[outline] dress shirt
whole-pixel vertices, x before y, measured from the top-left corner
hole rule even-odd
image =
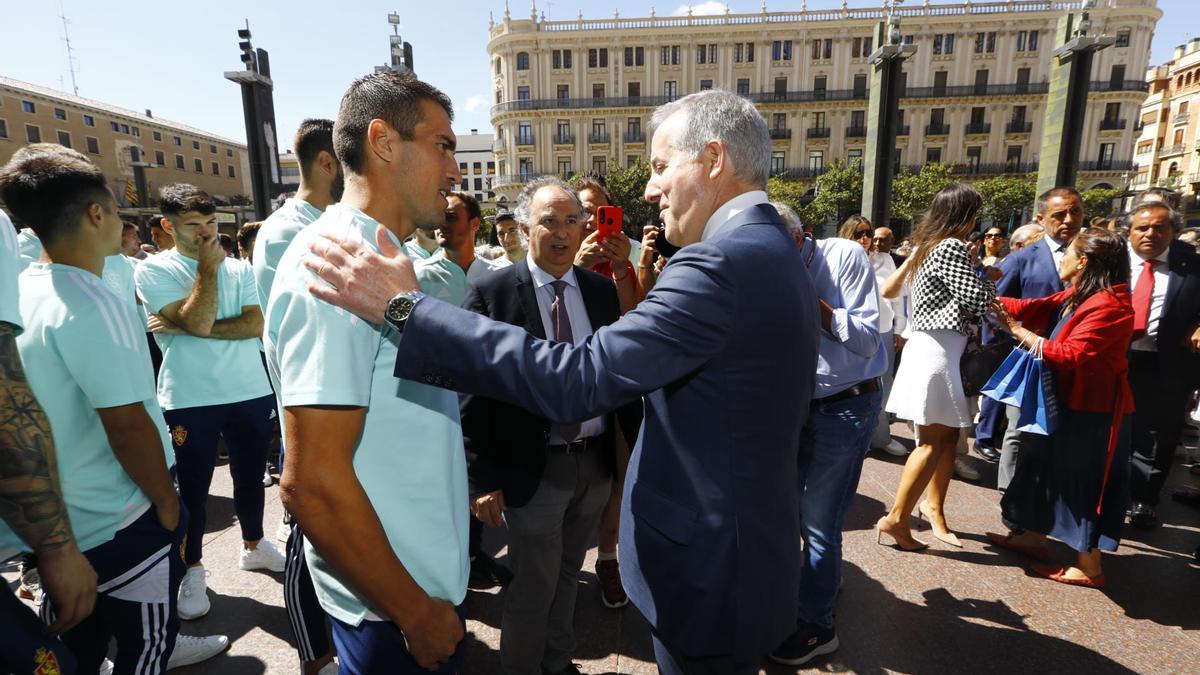
[[[907,323],[905,304],[904,300],[907,293],[907,287],[903,287],[900,294],[894,299],[879,298],[879,333],[903,334]],[[896,271],[897,267],[893,259],[889,253],[876,251],[869,254],[869,258],[873,267],[878,289]]]
[[[1144,336],[1131,342],[1130,348],[1135,351],[1157,351],[1157,331],[1160,319],[1165,307],[1165,298],[1167,293],[1169,281],[1169,270],[1167,262],[1170,247],[1154,259],[1159,261],[1154,270],[1154,284],[1150,307],[1147,317],[1146,332]],[[1143,262],[1147,259],[1135,251],[1131,245],[1127,244],[1130,262],[1131,273],[1130,278],[1130,294],[1134,293],[1141,275]]]
[[[1061,267],[1062,260],[1065,256],[1066,250],[1070,242],[1062,244],[1052,238],[1047,236],[1047,243],[1051,251],[1056,273]]]
[[[863,381],[883,375],[887,367],[887,357],[879,332],[879,298],[874,271],[861,245],[848,239],[831,238],[818,241],[806,238],[802,255],[818,296],[833,308],[830,331],[819,331],[818,362],[814,398],[823,398],[835,394]]]
[[[573,266],[561,278],[567,285],[563,292],[566,307],[570,320],[574,344],[582,344],[593,332]],[[556,337],[551,314],[551,306],[555,297],[555,291],[552,283],[556,278],[538,267],[531,256],[525,258],[535,286],[539,312],[547,338],[553,341]],[[577,440],[602,434],[605,430],[605,421],[602,415],[582,422]],[[558,433],[558,425],[552,425],[549,445],[563,444],[565,442]]]
[[[766,191],[756,190],[740,194],[732,198],[720,206],[709,218],[702,234],[701,241],[708,241],[729,229],[729,222],[740,213],[759,204],[770,204]]]

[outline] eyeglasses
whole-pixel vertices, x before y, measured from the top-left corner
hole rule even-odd
[[[860,239],[866,237],[872,237],[873,233],[871,230],[861,230],[859,231],[855,231],[853,235],[853,239]]]

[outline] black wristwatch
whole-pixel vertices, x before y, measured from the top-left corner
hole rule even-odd
[[[427,295],[419,291],[410,291],[401,293],[393,297],[389,302],[384,315],[387,322],[391,324],[397,331],[402,332],[407,321],[417,303]]]

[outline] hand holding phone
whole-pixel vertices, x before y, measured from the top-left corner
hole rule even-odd
[[[623,209],[618,206],[602,206],[597,209],[597,223],[598,241],[603,241],[609,236],[621,231],[623,218]]]

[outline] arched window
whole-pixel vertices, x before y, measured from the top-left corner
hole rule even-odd
[[[529,70],[529,54],[526,52],[518,52],[516,59],[516,69],[520,71]]]

